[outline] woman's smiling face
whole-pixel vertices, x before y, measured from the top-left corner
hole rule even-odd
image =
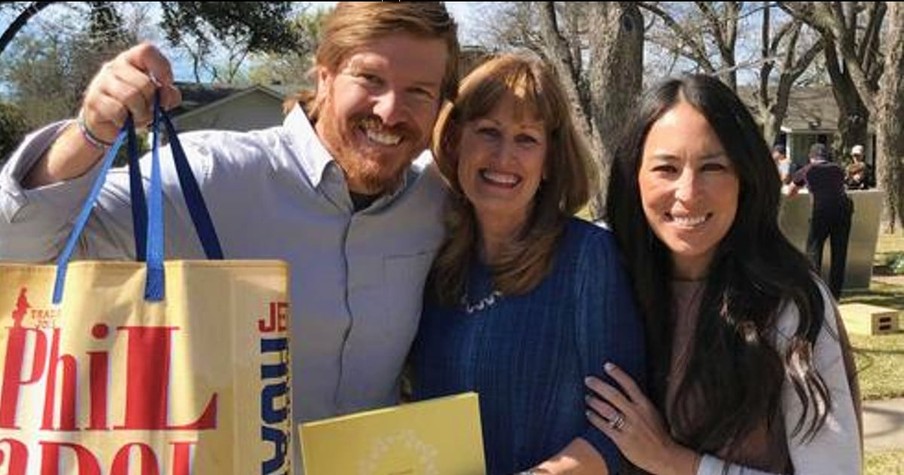
[[[697,280],[705,276],[718,245],[731,228],[737,212],[740,184],[736,170],[715,132],[703,115],[686,101],[680,101],[653,124],[645,140],[641,164],[637,178],[645,216],[655,234],[670,250],[676,278]]]
[[[462,190],[474,207],[477,217],[481,220],[506,221],[518,227],[526,222],[532,208],[535,196],[544,175],[548,140],[544,123],[530,114],[516,114],[515,98],[507,95],[489,114],[464,123],[458,153],[458,177]]]

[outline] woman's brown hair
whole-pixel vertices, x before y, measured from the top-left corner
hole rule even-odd
[[[514,98],[516,116],[531,116],[543,122],[548,141],[544,178],[535,196],[533,208],[522,232],[497,262],[490,263],[496,289],[507,295],[523,294],[535,287],[550,270],[557,243],[567,219],[586,204],[598,178],[585,142],[573,124],[570,105],[557,79],[549,68],[538,59],[520,54],[505,54],[490,59],[476,68],[462,81],[456,100],[447,104],[440,113],[434,133],[433,148],[438,166],[453,190],[447,215],[448,237],[434,263],[430,287],[436,299],[447,306],[457,304],[464,293],[468,265],[476,258],[479,242],[478,223],[473,209],[461,189],[457,174],[459,157],[457,148],[464,124],[487,115],[505,98]]]

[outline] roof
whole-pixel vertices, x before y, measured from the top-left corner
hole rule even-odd
[[[809,87],[791,87],[787,112],[781,128],[786,131],[809,130],[833,130],[837,129],[838,109],[831,86],[811,86]]]
[[[831,86],[823,86],[795,86],[791,88],[786,116],[781,127],[783,132],[811,131],[816,132],[832,132],[837,129],[838,109]],[[738,86],[738,95],[747,103],[751,110],[755,110],[756,98],[759,88],[752,86]],[[774,93],[774,88],[770,88],[770,93]]]
[[[183,83],[178,82],[174,84],[182,94],[182,103],[176,108],[171,111],[171,116],[174,118],[198,114],[208,109],[236,99],[257,91],[270,95],[281,101],[285,96],[282,91],[269,86],[260,85],[244,86],[237,86],[213,84]]]

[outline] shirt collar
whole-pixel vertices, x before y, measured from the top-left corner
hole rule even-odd
[[[322,142],[302,108],[296,104],[284,120],[284,125],[299,141],[301,149],[299,156],[299,162],[314,187],[319,187],[328,170],[333,169],[333,173],[340,175],[343,182],[345,182],[344,174],[338,164]],[[392,201],[407,188],[412,180],[411,174],[416,175],[431,163],[433,158],[429,151],[425,149],[403,173],[399,184],[392,192],[385,194],[376,200],[369,208],[381,207]]]
[[[310,121],[301,107],[296,104],[284,120],[284,126],[299,142],[301,150],[298,156],[300,164],[314,187],[318,187],[323,178],[326,168],[334,159],[318,137]]]

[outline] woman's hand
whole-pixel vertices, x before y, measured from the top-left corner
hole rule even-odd
[[[587,416],[591,423],[609,437],[632,463],[649,472],[656,474],[695,474],[699,463],[699,455],[675,442],[670,435],[663,419],[655,407],[641,391],[629,375],[613,364],[607,363],[604,370],[620,385],[624,392],[594,377],[586,378],[586,384],[598,397],[588,396],[587,401],[591,410],[587,410]]]

